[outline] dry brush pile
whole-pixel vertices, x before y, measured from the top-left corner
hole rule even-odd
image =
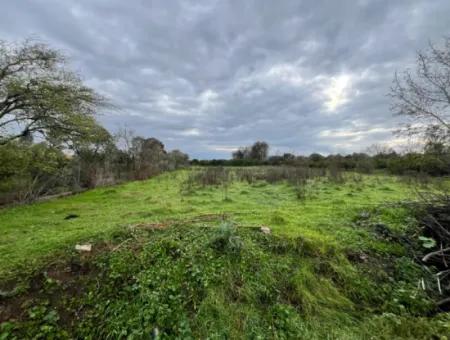
[[[422,229],[420,239],[422,243],[421,251],[418,254],[422,263],[427,267],[429,272],[435,276],[436,280],[436,288],[438,296],[437,300],[437,305],[444,310],[450,310],[450,196],[446,194],[442,194],[437,196],[433,194],[433,198],[424,198],[423,206],[419,211],[418,216]]]

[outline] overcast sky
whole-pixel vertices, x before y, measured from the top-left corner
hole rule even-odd
[[[180,148],[194,158],[229,157],[231,150],[258,140],[266,140],[271,146],[271,153],[293,152],[301,154],[361,151],[374,142],[397,144],[402,141],[391,134],[400,120],[389,111],[388,92],[395,70],[402,70],[413,63],[416,50],[426,47],[429,40],[438,41],[450,32],[450,0],[371,0],[336,1],[262,0],[216,1],[82,0],[72,1],[50,0],[0,0],[2,13],[0,24],[0,39],[15,40],[31,37],[39,38],[64,51],[71,58],[71,66],[81,74],[85,82],[110,99],[120,109],[103,115],[98,118],[112,133],[123,125],[146,137],[153,136],[163,141],[168,149]]]

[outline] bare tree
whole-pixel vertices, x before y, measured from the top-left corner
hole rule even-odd
[[[131,129],[126,126],[121,126],[123,127],[119,127],[118,131],[114,134],[114,139],[116,143],[118,148],[126,152],[127,153],[129,153],[132,147],[132,142],[135,136],[135,131]]]
[[[158,174],[167,169],[167,153],[162,142],[155,138],[144,138],[139,136],[133,138],[131,151],[134,162],[135,170],[137,179],[146,179],[157,174]]]
[[[232,158],[236,160],[240,160],[249,159],[250,157],[250,147],[240,147],[240,148],[233,152],[232,153]]]
[[[390,94],[393,99],[392,110],[399,114],[409,116],[417,126],[409,124],[406,130],[410,133],[427,133],[431,128],[435,134],[437,128],[441,134],[448,135],[450,130],[450,37],[447,37],[442,45],[437,46],[430,43],[427,51],[417,53],[416,68],[414,73],[409,70],[407,70],[400,74],[396,74],[393,83]]]
[[[266,142],[262,141],[257,141],[251,146],[250,157],[252,159],[260,161],[263,161],[267,159],[268,155],[269,146]]]
[[[248,160],[263,161],[267,159],[268,155],[269,146],[266,142],[260,141],[256,141],[252,146],[241,147],[237,150],[232,153],[232,158],[236,160]]]
[[[392,148],[388,146],[380,144],[373,144],[368,147],[367,147],[365,152],[369,155],[372,156],[381,155],[385,155],[394,154],[395,152],[396,151]]]
[[[171,151],[167,153],[168,165],[168,166],[170,170],[174,170],[180,168],[187,167],[189,164],[189,156],[181,151],[176,149]]]
[[[411,117],[419,126],[409,125],[407,129],[408,133],[417,133],[425,135],[426,139],[425,152],[426,156],[435,156],[435,160],[449,164],[444,155],[448,152],[448,146],[450,131],[450,37],[447,37],[441,46],[436,46],[430,43],[428,51],[417,53],[416,70],[414,74],[407,70],[401,75],[396,74],[390,95],[393,99],[393,109],[396,113]],[[419,238],[429,243],[422,246],[426,249],[421,260],[425,264],[432,264],[433,268],[438,270],[435,277],[439,294],[445,297],[436,303],[440,307],[450,305],[450,269],[448,259],[450,259],[450,196],[447,188],[443,187],[423,193],[417,190],[422,202],[420,209],[418,209],[423,230],[423,235]]]

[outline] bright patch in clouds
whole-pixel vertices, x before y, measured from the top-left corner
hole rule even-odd
[[[328,87],[323,91],[327,99],[325,102],[325,106],[327,110],[333,112],[337,110],[341,106],[349,101],[349,91],[351,87],[351,79],[349,75],[343,75],[331,78],[331,81]]]
[[[181,109],[179,104],[173,97],[166,94],[162,94],[156,98],[155,103],[154,101],[155,109],[165,114],[172,115],[183,115],[187,114],[187,112]]]
[[[195,128],[190,128],[192,129],[187,129],[181,132],[181,135],[186,136],[199,136],[201,134],[199,130]]]
[[[357,137],[365,136],[367,135],[379,133],[389,133],[393,131],[393,129],[391,128],[378,127],[374,128],[367,128],[363,130],[348,130],[344,129],[338,130],[324,130],[319,133],[320,137],[340,138]]]
[[[228,145],[209,145],[207,149],[221,152],[225,152],[229,154],[238,149],[240,147],[237,145],[230,146]]]
[[[199,101],[199,107],[200,111],[204,112],[208,112],[208,110],[212,109],[220,104],[219,101],[219,94],[211,89],[207,89],[200,94],[198,99]]]

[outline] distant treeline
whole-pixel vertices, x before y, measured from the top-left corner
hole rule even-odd
[[[365,173],[370,173],[375,170],[384,170],[394,174],[401,175],[417,173],[421,173],[433,176],[441,176],[450,175],[450,147],[440,143],[435,143],[429,142],[425,147],[423,152],[412,152],[400,154],[391,149],[374,146],[370,148],[369,153],[354,153],[347,155],[334,154],[326,156],[316,153],[307,156],[295,155],[291,153],[286,153],[279,155],[268,156],[269,145],[264,142],[257,142],[249,147],[240,148],[232,154],[232,159],[218,159],[204,160],[192,159],[191,165],[210,166],[251,166],[264,165],[279,166],[283,165],[309,167],[314,168],[324,168],[337,167],[344,170],[354,170]]]

